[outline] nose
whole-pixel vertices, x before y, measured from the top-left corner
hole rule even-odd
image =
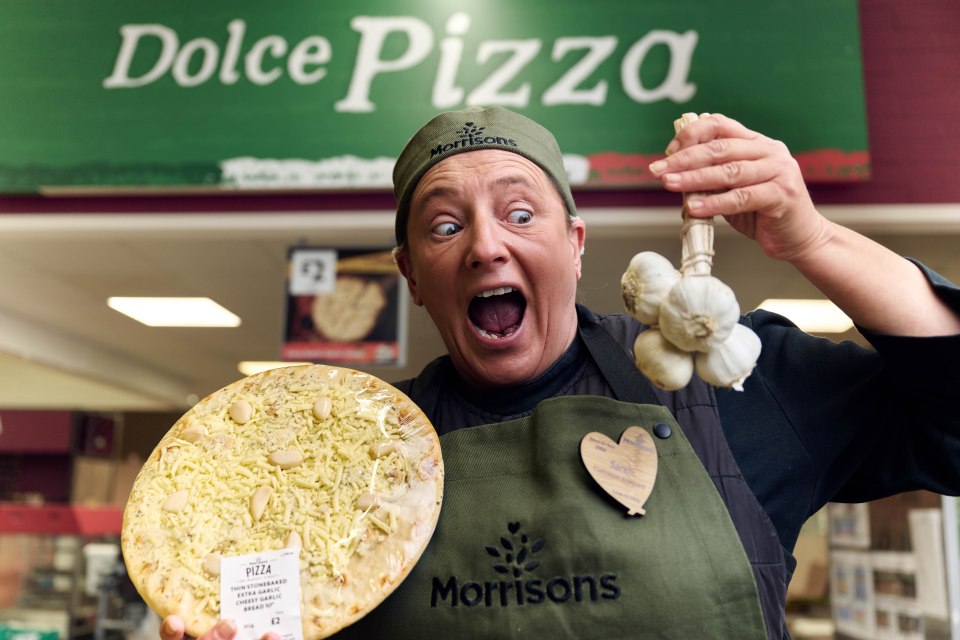
[[[480,215],[474,217],[469,227],[470,245],[466,257],[467,266],[472,269],[480,269],[509,261],[509,253],[506,241],[505,232],[493,215]]]

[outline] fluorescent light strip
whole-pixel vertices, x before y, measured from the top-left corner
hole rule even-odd
[[[766,299],[757,307],[785,316],[801,329],[810,333],[844,333],[854,326],[853,321],[831,301],[823,299]]]
[[[242,323],[240,318],[208,297],[110,297],[107,302],[109,307],[146,325],[156,327],[237,327]]]
[[[282,361],[242,361],[238,363],[238,370],[246,376],[252,375],[263,371],[290,366],[304,365],[313,364],[309,362]]]

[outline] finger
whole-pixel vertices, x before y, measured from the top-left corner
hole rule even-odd
[[[706,217],[718,215],[731,215],[768,210],[772,208],[778,201],[778,194],[782,193],[779,188],[768,182],[734,189],[725,192],[688,198],[685,204],[687,210],[693,217]]]
[[[732,138],[721,138],[702,143],[695,146],[686,148],[668,157],[651,164],[650,169],[653,174],[659,177],[666,173],[695,169],[730,162],[744,160],[757,160],[767,157],[778,158],[782,153],[774,141],[749,141]]]
[[[750,186],[775,179],[778,174],[776,168],[771,162],[755,161],[735,161],[693,170],[667,173],[661,176],[661,181],[667,190],[689,193],[727,189]]]
[[[709,114],[684,126],[674,137],[667,146],[665,153],[670,156],[682,149],[723,137],[733,137],[751,140],[761,136],[756,132],[749,129],[737,121],[720,114]]]
[[[281,636],[277,633],[273,632],[267,632],[262,636],[261,640],[281,640]]]
[[[198,640],[233,640],[237,632],[237,626],[232,620],[226,619],[222,619],[210,630],[201,636]]]
[[[160,628],[159,633],[161,640],[181,640],[185,637],[184,622],[179,616],[172,615],[164,618]]]

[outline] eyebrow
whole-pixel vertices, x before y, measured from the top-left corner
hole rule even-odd
[[[450,196],[456,193],[456,189],[446,186],[437,186],[431,188],[421,195],[419,199],[420,200],[419,204],[422,206],[426,204],[431,200],[435,198]]]
[[[458,190],[454,187],[438,185],[429,189],[419,197],[419,202],[420,206],[424,206],[434,198],[440,198],[455,195]],[[519,175],[507,175],[496,179],[493,185],[503,190],[509,187],[519,186],[532,189],[533,185],[525,176]]]
[[[495,182],[495,185],[501,188],[504,188],[514,186],[521,186],[529,188],[533,188],[533,185],[524,176],[518,175],[509,175],[498,178]]]

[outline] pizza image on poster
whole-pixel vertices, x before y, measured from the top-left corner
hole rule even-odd
[[[359,365],[402,366],[401,325],[400,275],[389,249],[330,249],[297,247],[290,250],[287,295],[287,308],[282,359],[288,361],[303,361]]]

